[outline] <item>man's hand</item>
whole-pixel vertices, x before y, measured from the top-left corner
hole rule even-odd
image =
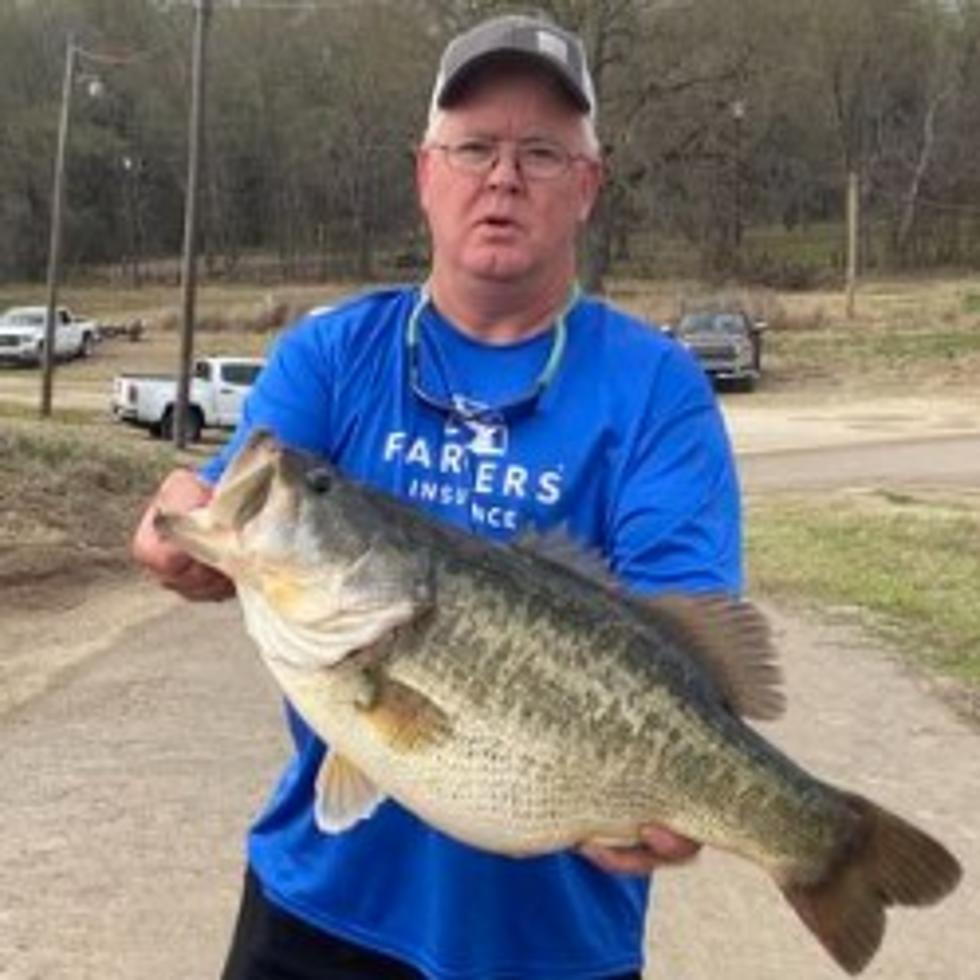
[[[188,469],[181,468],[173,471],[165,478],[140,520],[131,545],[133,557],[163,585],[188,599],[199,601],[216,601],[230,598],[236,592],[233,582],[220,572],[197,561],[158,534],[153,523],[155,514],[161,510],[172,513],[186,513],[207,503],[211,495],[211,488]]]
[[[609,847],[592,844],[584,844],[579,848],[580,853],[605,871],[616,873],[643,876],[650,874],[656,868],[684,863],[694,858],[702,848],[701,844],[658,825],[649,824],[639,828],[643,843],[626,847]]]

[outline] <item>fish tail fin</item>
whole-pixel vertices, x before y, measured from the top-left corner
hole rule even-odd
[[[861,972],[877,951],[884,933],[886,908],[891,905],[927,905],[937,902],[954,889],[962,874],[960,864],[941,844],[904,820],[859,796],[845,794],[859,821],[853,838],[832,863],[821,880],[804,884],[793,883],[783,886],[784,894],[804,923],[843,969],[852,975]]]

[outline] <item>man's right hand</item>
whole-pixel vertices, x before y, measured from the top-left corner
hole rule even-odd
[[[160,511],[171,513],[186,513],[206,504],[211,496],[211,488],[188,469],[181,468],[173,471],[165,478],[140,520],[131,545],[133,557],[164,586],[191,600],[202,601],[216,601],[229,598],[235,594],[234,583],[221,572],[196,560],[171,542],[161,537],[154,527],[154,516]]]

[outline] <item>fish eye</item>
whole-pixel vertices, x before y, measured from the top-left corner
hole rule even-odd
[[[332,478],[328,469],[324,467],[314,467],[306,472],[305,479],[308,486],[315,494],[325,494],[330,490],[332,482]]]

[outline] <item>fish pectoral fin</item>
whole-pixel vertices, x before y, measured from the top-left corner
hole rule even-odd
[[[316,796],[314,810],[315,821],[319,829],[326,833],[341,833],[362,820],[370,817],[385,797],[374,783],[355,765],[343,755],[329,750],[321,765],[316,781]]]
[[[364,719],[394,751],[409,753],[423,750],[441,743],[451,734],[451,725],[448,717],[442,709],[425,695],[414,688],[384,675],[380,671],[376,676],[371,699],[361,706]]]
[[[640,601],[645,610],[652,615],[658,628],[675,637],[679,645],[709,673],[730,709],[741,716],[766,720],[778,718],[785,710],[785,698],[780,686],[782,679],[768,623],[762,613],[751,603],[722,594],[689,595],[667,594]]]

